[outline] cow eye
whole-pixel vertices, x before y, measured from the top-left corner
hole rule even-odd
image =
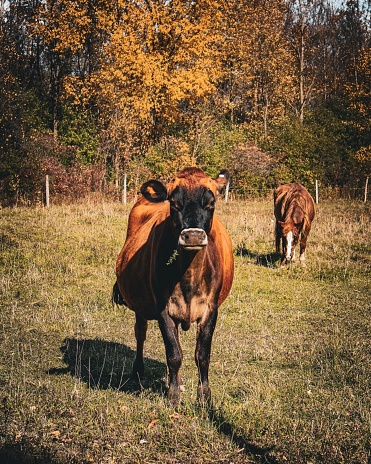
[[[170,208],[173,210],[177,211],[181,211],[182,207],[180,203],[173,200],[170,200]]]
[[[205,209],[206,209],[210,210],[215,208],[215,198],[214,200],[213,198],[209,200],[205,207]]]
[[[203,206],[206,210],[210,210],[214,209],[215,205],[215,198],[210,192],[206,191],[202,199]]]

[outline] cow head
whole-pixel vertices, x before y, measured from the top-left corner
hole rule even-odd
[[[297,244],[304,219],[304,211],[297,204],[292,210],[290,216],[292,218],[285,221],[278,221],[281,227],[283,242],[283,249],[286,259],[290,260],[294,253],[294,250]]]
[[[178,242],[181,247],[186,250],[198,250],[204,248],[208,242],[208,235],[211,230],[215,206],[215,200],[217,192],[220,187],[220,181],[224,181],[225,176],[219,177],[215,180],[206,175],[201,169],[195,168],[187,168],[182,171],[165,187],[161,182],[154,180],[149,181],[142,185],[141,191],[142,195],[149,201],[154,202],[162,202],[168,199],[170,206],[170,221],[175,234],[178,238]]]
[[[291,221],[284,222],[282,221],[278,221],[281,227],[282,235],[283,252],[286,259],[290,260],[294,252],[294,249],[298,239],[298,227]]]

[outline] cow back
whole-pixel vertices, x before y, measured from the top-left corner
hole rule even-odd
[[[292,183],[290,184],[285,184],[278,187],[274,192],[274,212],[275,216],[278,221],[289,222],[291,221],[295,223],[300,222],[304,226],[311,223],[313,221],[315,214],[315,204],[313,199],[305,187],[298,183]]]

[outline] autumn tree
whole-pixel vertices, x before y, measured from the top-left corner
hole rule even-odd
[[[217,49],[220,12],[217,1],[205,0],[196,2],[148,0],[144,2],[134,2],[120,1],[118,12],[113,12],[109,15],[105,12],[101,12],[100,23],[110,29],[110,38],[103,48],[101,68],[91,75],[90,87],[94,92],[99,105],[102,128],[111,144],[110,150],[114,163],[116,173],[129,162],[131,154],[145,151],[164,136],[170,133],[172,126],[181,123],[182,107],[199,102],[214,90],[216,81],[221,72]]]
[[[287,40],[283,33],[284,11],[281,1],[269,0],[262,0],[254,2],[242,0],[237,0],[229,3],[229,8],[226,12],[224,26],[224,78],[220,87],[223,97],[221,104],[230,115],[231,121],[254,121],[262,123],[264,136],[267,137],[269,121],[276,117],[280,118],[285,114],[285,110],[292,104],[293,85],[292,62]]]
[[[370,57],[369,2],[358,0],[344,0],[341,4],[323,0],[202,0],[198,1],[168,0],[0,0],[0,182],[21,195],[33,166],[42,166],[42,158],[52,156],[63,166],[71,163],[98,166],[118,188],[122,170],[126,171],[139,182],[148,175],[169,175],[183,164],[200,164],[214,172],[228,164],[235,147],[254,141],[258,148],[271,152],[288,174],[310,180],[317,174],[334,186],[366,173],[369,161]]]
[[[302,125],[304,119],[305,109],[313,98],[318,82],[315,70],[315,54],[318,49],[315,42],[315,36],[318,31],[317,27],[321,16],[319,13],[323,7],[323,0],[287,0],[286,31],[296,58],[295,72],[297,80],[298,95],[297,99],[296,110],[299,119]]]

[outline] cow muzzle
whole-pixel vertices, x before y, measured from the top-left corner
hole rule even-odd
[[[179,237],[179,245],[183,247],[184,249],[189,250],[197,250],[201,249],[207,245],[208,241],[207,234],[203,229],[195,228],[191,228],[187,229],[183,229]]]

